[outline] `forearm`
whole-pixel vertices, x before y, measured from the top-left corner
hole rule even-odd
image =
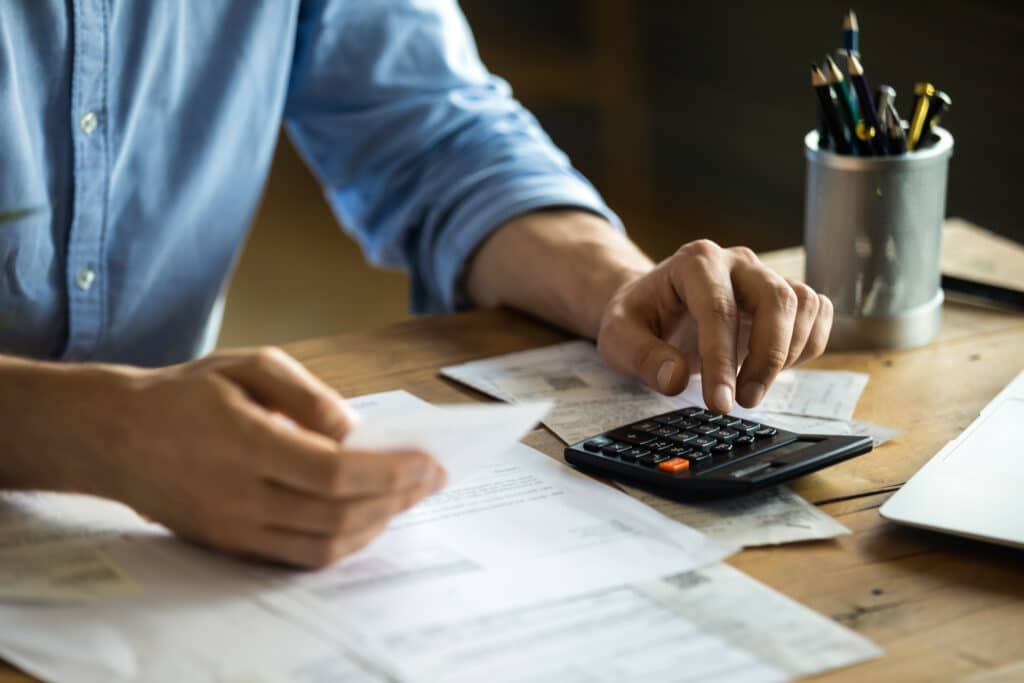
[[[622,285],[647,273],[654,265],[633,242],[603,219],[591,213],[572,209],[558,210],[551,209],[524,214],[504,224],[485,241],[470,264],[466,282],[469,295],[476,305],[487,307],[505,305],[525,311],[582,336],[596,337],[607,302]]]
[[[116,419],[110,419],[117,409],[104,411],[103,407],[111,398],[109,390],[118,376],[133,372],[108,366],[31,361],[0,355],[0,478],[0,489],[37,489],[99,493],[103,488],[102,463],[104,444],[116,439]]]

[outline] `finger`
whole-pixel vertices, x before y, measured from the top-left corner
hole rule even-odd
[[[677,349],[656,336],[642,320],[623,315],[603,330],[598,339],[598,351],[610,366],[622,372],[640,377],[649,387],[668,395],[676,395],[684,390],[689,378],[688,366],[684,355]]]
[[[817,321],[820,307],[820,301],[816,292],[804,283],[798,281],[786,280],[797,296],[798,304],[790,343],[789,352],[786,362],[785,367],[790,367],[798,362],[802,355],[814,326]]]
[[[729,268],[721,249],[712,242],[701,240],[683,247],[672,263],[671,276],[674,287],[697,322],[698,348],[701,359],[701,372],[705,402],[711,409],[724,413],[732,410],[736,383],[739,310],[729,273]]]
[[[284,352],[274,348],[266,348],[240,354],[236,362],[215,366],[219,373],[237,383],[257,402],[266,407],[280,412],[298,424],[336,440],[342,439],[354,423],[355,415],[344,403],[336,392],[318,379],[296,360]]]
[[[826,296],[818,293],[819,305],[818,314],[803,351],[796,364],[819,357],[826,349],[834,318],[834,311],[832,301]]]
[[[752,407],[760,403],[771,384],[786,364],[793,332],[797,309],[797,296],[788,283],[780,276],[758,262],[748,262],[738,266],[733,272],[733,278],[741,297],[750,308],[752,318],[749,354],[744,363],[737,380],[738,386],[737,399],[745,407]]]
[[[442,469],[438,468],[427,481],[395,494],[348,499],[330,499],[313,496],[268,483],[261,501],[260,515],[266,525],[282,529],[336,536],[348,535],[359,532],[406,510],[443,486],[444,476]]]
[[[332,439],[312,431],[286,426],[254,404],[242,402],[238,407],[244,421],[241,431],[247,438],[242,446],[256,462],[259,472],[265,478],[296,490],[326,497],[354,497],[384,495],[404,490],[427,481],[439,466],[427,453],[411,449],[364,451],[347,448]]]

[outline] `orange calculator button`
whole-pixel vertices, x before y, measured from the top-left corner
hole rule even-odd
[[[682,458],[674,457],[662,462],[658,466],[660,470],[667,472],[678,472],[686,470],[689,468],[689,462]]]

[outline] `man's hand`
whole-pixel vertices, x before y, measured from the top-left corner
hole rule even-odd
[[[671,395],[683,390],[692,372],[701,372],[705,402],[716,411],[731,411],[734,399],[748,408],[758,404],[777,374],[784,368],[820,355],[826,346],[833,318],[832,303],[802,283],[786,280],[762,264],[750,250],[742,247],[724,249],[705,239],[686,244],[665,261],[655,266],[629,239],[596,215],[574,210],[547,210],[524,214],[506,223],[483,244],[468,270],[467,284],[471,296],[478,305],[508,305],[527,311],[575,333],[597,339],[599,351],[614,368],[638,376],[655,389]]]
[[[611,299],[602,319],[597,339],[600,353],[612,367],[639,376],[651,387],[672,396],[684,390],[691,373],[701,371],[705,403],[719,412],[731,411],[734,399],[747,408],[759,403],[781,370],[822,354],[826,347],[834,314],[830,300],[802,283],[785,279],[762,264],[752,251],[744,247],[724,249],[707,239],[688,243],[645,275],[622,286]]]
[[[343,439],[353,420],[338,395],[280,350],[265,350],[216,354],[191,363],[154,370],[141,370],[112,366],[85,366],[55,369],[45,392],[52,404],[76,396],[75,408],[52,430],[73,436],[74,446],[61,461],[56,455],[47,463],[37,457],[19,459],[16,452],[7,467],[6,485],[81,491],[120,500],[186,538],[230,552],[305,567],[321,567],[363,546],[383,530],[390,518],[444,485],[444,471],[423,452],[363,452],[345,448]],[[21,439],[37,451],[55,451],[59,441],[42,432],[42,424]],[[30,369],[20,369],[21,382],[27,386]]]

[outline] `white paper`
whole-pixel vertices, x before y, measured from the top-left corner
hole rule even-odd
[[[735,550],[671,520],[627,496],[519,444],[484,469],[395,518],[389,528],[367,548],[320,573],[287,571],[237,561],[181,543],[160,526],[149,524],[123,506],[98,499],[50,494],[32,496],[21,524],[9,523],[7,541],[47,538],[55,545],[92,542],[143,589],[137,593],[92,604],[40,608],[21,604],[0,605],[0,656],[51,681],[268,681],[372,680],[375,675],[392,676],[393,655],[375,636],[395,627],[421,628],[432,619],[486,619],[489,614],[571,597],[715,563]],[[364,413],[423,403],[404,393],[363,400]],[[308,629],[301,616],[316,608],[332,619],[330,638]]]
[[[291,587],[339,618],[353,621],[365,630],[396,623],[411,624],[443,614],[451,618],[469,618],[538,601],[557,598],[708,565],[735,551],[739,546],[714,542],[696,531],[671,520],[641,503],[521,444],[507,453],[505,461],[430,499],[398,517],[377,541],[333,568],[303,576]]]
[[[523,436],[536,426],[551,408],[551,401],[529,402],[512,405],[499,404],[479,405],[432,406],[420,401],[411,402],[403,398],[378,395],[372,399],[350,401],[362,417],[343,441],[346,446],[365,450],[415,448],[429,452],[447,471],[449,483],[460,480],[499,458]]]
[[[767,392],[761,403],[751,411],[738,406],[732,413],[741,416],[757,413],[785,413],[838,420],[851,420],[857,404],[868,382],[868,375],[855,372],[790,369],[780,373]],[[693,374],[684,392],[675,398],[687,405],[703,405],[701,376]]]
[[[787,597],[726,564],[721,564],[638,586],[642,591],[698,624],[701,630],[754,653],[762,660],[784,671],[792,677],[806,676],[880,657],[883,653],[875,644],[851,630]]]
[[[124,505],[82,495],[4,493],[0,513],[0,566],[6,561],[5,552],[50,552],[56,560],[62,552],[89,547],[102,552],[139,590],[102,595],[102,599],[61,605],[0,604],[0,656],[35,676],[50,681],[85,683],[115,683],[131,681],[221,683],[288,681],[292,683],[384,680],[335,643],[277,614],[259,600],[260,594],[270,591],[279,572],[263,569],[181,543],[160,526],[146,522]],[[281,672],[271,679],[253,677],[263,671]]]
[[[851,533],[847,528],[784,485],[760,490],[741,496],[695,502],[682,502],[671,500],[645,490],[619,483],[621,488],[639,500],[671,518],[688,525],[721,542],[748,547],[833,538]]]
[[[338,629],[346,617],[321,601],[290,604],[285,610],[295,610],[309,626],[362,651],[389,660],[393,678],[404,681],[535,681],[672,683],[679,681],[777,681],[810,675],[880,657],[881,650],[863,637],[723,563],[665,578],[605,589],[580,596],[558,597],[517,608],[475,616],[427,610],[413,622],[395,621],[358,626],[355,642],[350,629]]]
[[[875,448],[902,434],[902,430],[859,420],[836,420],[785,414],[762,415],[763,420],[775,427],[797,433],[815,435],[838,435],[871,436]]]
[[[571,444],[616,427],[677,408],[696,405],[704,408],[700,375],[693,375],[686,390],[676,397],[665,397],[636,380],[609,369],[590,342],[579,340],[443,368],[443,375],[499,399],[515,403],[526,401],[553,400],[555,405],[543,423],[564,441]],[[786,414],[834,420],[827,424],[832,431],[821,433],[870,434],[890,439],[897,430],[850,420],[868,379],[866,374],[836,371],[788,370],[779,375],[760,406],[751,411],[735,404],[732,414],[782,427]]]

